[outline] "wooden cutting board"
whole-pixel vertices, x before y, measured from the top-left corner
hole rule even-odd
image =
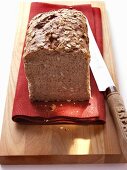
[[[11,120],[11,116],[16,86],[17,79],[20,60],[21,55],[25,37],[26,27],[28,20],[29,13],[30,7],[30,3],[21,2],[19,8],[20,6],[17,29],[14,46],[12,62],[10,73],[9,85],[8,86],[8,91],[5,108],[5,113],[3,123],[2,133],[0,143],[0,164],[46,164],[81,163],[115,163],[126,162],[121,152],[118,139],[116,130],[113,122],[107,107],[106,108],[106,124],[104,125],[44,125],[42,126],[38,125],[34,126],[30,125],[20,125],[15,123]],[[110,38],[109,33],[109,29],[108,20],[104,3],[102,2],[89,2],[84,3],[89,3],[93,6],[100,7],[102,12],[103,29],[104,45],[104,59],[108,66],[110,72],[115,82],[117,83],[116,79]],[[61,0],[59,4],[73,5],[76,4],[83,4],[85,1],[79,0],[79,2],[73,1],[66,2]],[[59,3],[55,1],[51,0],[47,2]]]

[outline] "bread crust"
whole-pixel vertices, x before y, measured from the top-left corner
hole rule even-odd
[[[26,44],[24,52],[24,58],[28,57],[30,53],[37,51],[39,49],[54,51],[68,52],[76,50],[76,51],[80,50],[84,53],[86,58],[90,57],[88,45],[89,44],[88,31],[87,27],[86,18],[83,14],[82,12],[72,9],[74,10],[66,9],[61,9],[57,11],[53,11],[39,14],[34,17],[29,24],[28,27],[26,38]]]

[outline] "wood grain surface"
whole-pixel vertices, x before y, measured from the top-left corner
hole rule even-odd
[[[15,38],[14,48],[13,52],[12,61],[10,72],[10,77],[8,86],[8,90],[5,107],[5,111],[3,123],[2,133],[0,143],[0,163],[3,164],[50,164],[73,163],[115,163],[126,162],[121,152],[117,135],[116,129],[113,122],[107,107],[106,108],[106,124],[104,125],[47,125],[42,126],[38,125],[20,125],[15,123],[11,120],[11,116],[14,98],[19,67],[21,55],[22,52],[28,18],[30,7],[30,3],[26,3],[22,1],[19,5],[20,8],[18,17],[17,30]],[[115,72],[115,68],[114,64],[110,38],[109,31],[108,18],[106,12],[105,6],[103,2],[85,2],[86,3],[91,3],[93,6],[100,7],[102,12],[103,29],[104,45],[104,59],[108,66],[110,72],[116,84],[117,82]],[[49,3],[55,3],[71,5],[85,3],[81,0],[77,1],[58,1],[50,0]]]

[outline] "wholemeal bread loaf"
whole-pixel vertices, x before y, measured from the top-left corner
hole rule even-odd
[[[90,70],[89,65],[90,59],[89,46],[89,42],[87,26],[86,19],[84,15],[79,11],[72,9],[59,9],[61,10],[43,13],[39,14],[33,18],[30,22],[28,26],[26,37],[26,45],[24,51],[23,59],[24,59],[25,72],[28,83],[29,96],[31,100],[36,101],[63,101],[67,100],[80,101],[88,100],[90,97]]]

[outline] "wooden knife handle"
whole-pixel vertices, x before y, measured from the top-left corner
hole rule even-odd
[[[121,149],[126,160],[127,160],[127,113],[122,99],[119,93],[116,88],[116,87],[112,86],[114,87],[111,87],[107,88],[106,93],[107,100],[109,108],[110,111],[114,120],[114,122],[116,126],[118,134],[120,144],[121,148]]]

